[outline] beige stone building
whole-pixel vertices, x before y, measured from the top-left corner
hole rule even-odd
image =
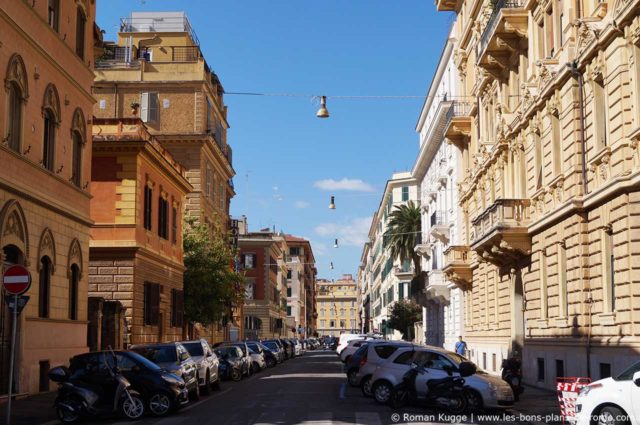
[[[227,141],[227,110],[223,98],[224,90],[216,74],[210,67],[201,52],[198,38],[187,17],[183,12],[137,12],[122,21],[116,42],[105,42],[105,52],[96,62],[94,93],[97,102],[94,108],[94,115],[99,118],[125,118],[139,116],[152,136],[162,144],[185,169],[187,178],[194,189],[188,194],[184,207],[186,214],[210,225],[218,231],[227,233],[230,221],[229,212],[230,200],[235,195],[232,179],[235,174],[232,164],[232,150]],[[215,341],[241,337],[242,326],[241,307],[237,306],[228,313],[224,323],[203,331],[200,335]]]
[[[502,357],[521,354],[526,383],[553,388],[556,376],[591,376],[594,380],[618,372],[636,360],[640,347],[640,281],[639,264],[640,192],[640,2],[636,0],[588,1],[550,0],[525,0],[472,1],[438,0],[437,10],[456,11],[454,59],[459,70],[461,90],[469,102],[450,115],[445,132],[448,140],[459,148],[464,171],[459,187],[465,245],[450,251],[444,266],[465,290],[465,336],[473,360],[491,372],[499,372]]]
[[[320,336],[337,336],[343,333],[360,333],[359,322],[356,304],[357,296],[357,283],[350,274],[344,274],[341,278],[334,281],[330,281],[325,279],[318,279],[316,283],[317,285],[316,308],[318,312],[318,327],[317,331]]]
[[[3,84],[0,94],[0,258],[0,272],[14,264],[26,265],[32,276],[32,285],[26,294],[30,300],[19,317],[16,356],[17,361],[15,390],[20,393],[33,393],[52,389],[47,373],[50,367],[66,363],[71,356],[87,350],[87,279],[90,221],[91,112],[94,100],[91,96],[95,10],[95,1],[79,0],[74,2],[42,2],[0,1],[0,68]],[[4,300],[4,290],[0,293],[0,395],[7,392],[12,321]]]

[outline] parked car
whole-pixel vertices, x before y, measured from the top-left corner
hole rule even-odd
[[[205,394],[209,394],[212,388],[216,389],[220,389],[219,365],[219,361],[216,355],[205,339],[191,341],[183,341],[182,344],[187,350],[196,364],[198,369],[198,382],[200,386],[200,391]]]
[[[220,363],[219,368],[221,379],[230,379],[234,381],[240,381],[243,376],[244,364],[242,352],[240,348],[236,346],[221,346],[213,350],[218,358]]]
[[[241,357],[243,364],[242,372],[244,376],[250,376],[253,374],[252,361],[248,346],[245,342],[223,342],[215,345],[219,347],[230,346],[235,346],[240,348],[242,354]]]
[[[188,403],[188,397],[189,393],[184,380],[175,374],[170,372],[135,352],[117,350],[119,351],[102,351],[86,353],[75,356],[70,360],[71,379],[86,379],[87,373],[92,376],[91,369],[92,365],[101,365],[112,363],[114,355],[119,372],[130,382],[133,389],[140,393],[146,404],[147,410],[157,416],[162,416]]]
[[[640,425],[640,360],[616,376],[595,381],[582,389],[576,401],[576,415],[577,425],[606,424],[617,425],[621,424]]]
[[[278,363],[282,363],[285,359],[285,355],[284,350],[277,340],[264,340],[260,343],[262,344],[270,350],[276,357],[276,359]]]
[[[362,392],[365,397],[371,397],[371,378],[376,368],[394,353],[399,348],[413,345],[409,342],[399,341],[372,340],[367,345],[367,350],[364,356],[364,363],[362,360],[353,380],[353,384],[361,387]]]
[[[356,378],[359,368],[367,362],[366,358],[368,343],[365,343],[360,346],[353,355],[349,356],[348,360],[345,365],[345,369],[347,376],[348,383],[352,386],[357,386]]]
[[[277,356],[269,348],[262,344],[258,341],[245,341],[251,350],[260,354],[263,356],[266,367],[274,367],[278,363]]]
[[[347,345],[340,354],[340,359],[343,363],[347,363],[351,355],[357,351],[363,344],[366,344],[367,340],[363,339],[355,339],[350,341],[349,341]]]
[[[365,339],[371,339],[365,335],[357,334],[344,333],[339,336],[338,343],[335,349],[336,354],[340,355],[345,348],[346,348],[348,344],[351,340],[360,339],[364,340]]]
[[[451,370],[454,376],[460,376],[459,369],[460,362],[469,362],[463,357],[457,354],[438,347],[421,347],[411,346],[397,349],[388,359],[378,366],[371,378],[371,391],[376,402],[383,404],[388,403],[393,388],[401,382],[403,376],[409,369],[411,364],[414,363],[425,368],[427,373],[422,374],[417,377],[416,386],[418,399],[425,397],[427,390],[427,381],[449,377],[447,370]],[[465,386],[470,410],[475,411],[485,408],[494,409],[512,406],[514,402],[514,396],[510,386],[498,376],[491,375],[477,368],[477,373],[465,378]]]
[[[280,339],[281,343],[282,342],[285,349],[286,357],[290,359],[295,357],[295,350],[293,344],[290,340],[286,339]]]
[[[289,341],[293,344],[293,347],[295,356],[301,356],[302,354],[302,345],[298,339],[293,339]]]
[[[169,342],[171,343],[148,344],[131,346],[130,350],[136,352],[161,367],[175,374],[183,379],[189,392],[190,398],[195,399],[199,398],[199,388],[196,364],[185,347],[180,342]]]

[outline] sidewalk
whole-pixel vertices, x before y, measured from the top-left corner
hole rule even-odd
[[[11,425],[41,425],[49,422],[54,423],[58,422],[56,416],[53,406],[53,403],[56,396],[56,391],[39,394],[12,400],[12,412]],[[6,398],[0,401],[0,423],[5,423],[7,403]]]
[[[556,392],[554,391],[525,386],[524,392],[511,410],[517,414],[525,416],[527,421],[536,424],[559,424],[563,422],[560,415],[559,405]]]

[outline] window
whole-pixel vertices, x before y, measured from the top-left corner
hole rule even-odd
[[[497,371],[497,356],[494,352],[492,355],[492,369],[493,371]]]
[[[564,361],[559,359],[556,359],[555,363],[556,369],[556,378],[565,376],[564,365]]]
[[[144,228],[148,230],[152,230],[152,207],[153,189],[147,184],[144,190]]]
[[[8,125],[6,138],[10,149],[20,153],[20,145],[22,122],[22,110],[23,96],[20,87],[14,82],[10,82],[8,90]]]
[[[330,328],[335,328],[335,320],[330,320]]]
[[[212,198],[212,186],[213,176],[212,172],[211,167],[208,163],[206,168],[205,189],[205,194],[207,197]]]
[[[80,273],[78,265],[74,264],[71,267],[71,273],[69,281],[69,319],[73,320],[77,320],[78,306],[78,295],[79,285]]]
[[[386,359],[390,357],[397,349],[398,347],[390,345],[376,345],[375,347],[374,345],[374,350],[378,356],[382,359]]]
[[[559,317],[568,317],[568,308],[567,279],[567,267],[566,246],[564,242],[560,242],[558,246],[558,257],[557,264],[559,279],[559,296],[558,300],[559,304]]]
[[[47,256],[43,256],[40,260],[39,283],[39,317],[44,318],[48,318],[50,313],[49,309],[50,305],[50,282],[52,271],[52,264],[51,259]]]
[[[608,228],[606,228],[601,231],[602,242],[603,246],[602,252],[603,276],[604,294],[603,298],[604,308],[604,312],[610,313],[615,311],[616,307],[615,276],[615,261],[613,241],[613,232]]]
[[[48,22],[49,26],[57,32],[59,31],[59,25],[58,27],[59,17],[59,0],[48,0]]]
[[[86,17],[82,9],[79,6],[77,10],[76,29],[76,53],[80,58],[84,59],[85,40],[86,24]]]
[[[177,232],[178,224],[177,220],[178,220],[177,212],[177,208],[173,206],[172,211],[172,231],[171,240],[173,244],[177,244]]]
[[[292,310],[291,306],[287,306],[287,315],[290,316],[292,315]]]
[[[488,353],[484,352],[482,353],[483,363],[483,368],[486,369],[487,369],[487,358],[486,354]]]
[[[593,122],[595,142],[598,150],[602,149],[608,145],[607,136],[608,129],[607,114],[607,98],[602,75],[600,74],[592,84],[593,90]]]
[[[553,19],[553,7],[549,7],[546,12],[544,18],[544,26],[546,27],[545,36],[545,58],[551,58],[555,53],[555,41]]]
[[[144,282],[144,324],[154,326],[159,324],[159,316],[160,294],[160,285],[154,283]]]
[[[82,137],[79,132],[75,131],[72,134],[72,142],[73,146],[72,159],[72,175],[71,180],[75,186],[80,187],[82,175],[81,176],[82,162],[82,152],[84,143]]]
[[[611,373],[611,364],[609,363],[600,363],[599,366],[600,379],[604,379],[612,376]]]
[[[149,122],[157,123],[159,120],[159,98],[157,92],[143,92],[141,96],[141,112],[140,116],[142,121],[146,123]]]
[[[545,363],[544,358],[537,358],[537,381],[542,382],[546,381],[545,380]]]
[[[414,352],[415,351],[406,351],[398,355],[394,361],[395,364],[403,364],[407,365],[411,364]]]
[[[407,186],[403,186],[402,189],[402,198],[401,198],[403,202],[409,200],[409,189]]]
[[[536,180],[536,190],[542,188],[543,182],[543,160],[542,143],[540,135],[538,129],[534,129],[532,133],[535,151],[535,171],[534,169]]]
[[[256,254],[248,253],[244,253],[246,254],[241,254],[241,265],[242,269],[254,269],[256,265]]]
[[[287,271],[287,279],[291,279],[292,277],[292,271],[293,270],[289,269]]]
[[[160,196],[158,203],[158,234],[162,239],[168,239],[168,201],[161,197]]]
[[[50,171],[54,171],[54,161],[55,139],[55,117],[52,111],[48,109],[45,109],[44,114],[44,123],[43,150],[42,165]]]
[[[559,175],[562,171],[562,140],[560,122],[559,116],[559,112],[551,114],[552,134],[552,150],[553,171],[555,176]]]
[[[292,289],[293,288],[289,287],[287,289],[287,297],[291,297],[292,295]]]
[[[543,248],[539,253],[540,277],[540,319],[546,319],[548,316],[548,301],[547,278],[547,265],[546,252]]]
[[[207,97],[207,129],[210,133],[214,129],[213,122],[214,124],[213,115],[213,105],[211,100]]]
[[[290,247],[289,252],[290,255],[293,256],[299,256],[300,254],[300,248],[298,247]]]
[[[171,314],[171,327],[183,327],[184,307],[184,291],[175,289],[172,289]]]

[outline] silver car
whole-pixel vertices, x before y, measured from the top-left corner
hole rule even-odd
[[[364,396],[371,397],[371,378],[377,367],[385,361],[398,349],[404,347],[421,347],[423,346],[413,345],[409,342],[401,341],[395,341],[378,340],[374,341],[369,341],[367,348],[367,353],[362,360],[360,365],[356,371],[347,371],[349,382],[354,386],[360,386]]]
[[[253,368],[253,373],[259,372],[267,367],[265,357],[261,351],[257,351],[253,348],[249,346],[249,352],[252,364],[251,363],[252,370]]]
[[[389,400],[393,388],[401,382],[404,375],[414,363],[425,367],[427,372],[418,376],[416,380],[416,390],[419,398],[425,397],[427,390],[427,381],[434,379],[440,379],[449,376],[447,369],[452,370],[454,376],[459,376],[458,365],[467,359],[461,356],[438,347],[424,347],[410,346],[397,349],[388,359],[378,366],[371,378],[371,391],[375,400],[379,403],[386,404]],[[468,389],[470,409],[475,411],[485,408],[504,408],[514,405],[514,396],[510,386],[499,377],[491,375],[479,369],[476,374],[465,378],[465,385]]]
[[[198,381],[201,389],[201,393],[208,394],[211,388],[219,389],[220,385],[219,366],[219,360],[208,343],[205,339],[190,341],[185,341],[181,343],[187,350],[196,364]]]

